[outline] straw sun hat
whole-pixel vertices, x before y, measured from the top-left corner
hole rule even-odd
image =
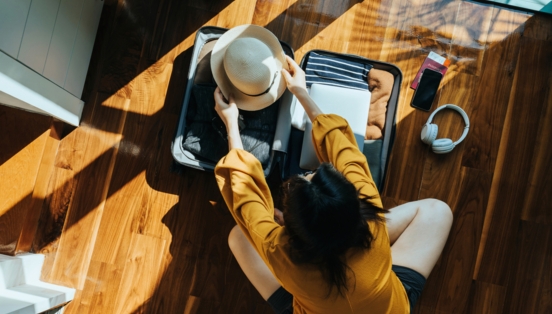
[[[231,93],[239,109],[251,111],[260,110],[274,103],[284,92],[287,87],[281,70],[288,67],[284,52],[277,37],[270,31],[262,27],[254,25],[242,25],[233,28],[224,33],[217,41],[212,51],[211,60],[211,69],[216,82],[227,99]]]

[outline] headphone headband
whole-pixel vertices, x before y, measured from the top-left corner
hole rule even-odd
[[[468,133],[470,125],[469,119],[465,111],[461,108],[455,105],[451,104],[447,104],[438,108],[432,113],[428,119],[427,124],[431,123],[436,113],[446,108],[451,109],[459,113],[462,117],[464,121],[465,125],[461,138],[454,142],[455,147],[457,145],[464,140]]]

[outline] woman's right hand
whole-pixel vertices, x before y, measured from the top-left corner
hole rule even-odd
[[[280,226],[284,226],[284,217],[283,212],[278,209],[279,208],[274,208],[274,216],[275,222],[279,224]]]
[[[286,55],[287,62],[288,60],[289,71],[282,69],[282,73],[286,81],[287,87],[294,95],[301,104],[310,120],[313,121],[315,120],[317,116],[323,113],[314,101],[310,97],[307,91],[306,86],[306,77],[305,73],[293,59]]]
[[[306,92],[306,80],[305,73],[295,61],[290,57],[286,55],[286,59],[288,64],[289,70],[282,69],[282,73],[285,79],[287,87],[293,94],[297,96],[297,94],[302,92]]]

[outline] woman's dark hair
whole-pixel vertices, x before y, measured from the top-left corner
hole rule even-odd
[[[311,264],[318,267],[328,284],[328,295],[332,292],[332,287],[336,287],[338,293],[342,295],[349,290],[347,282],[347,270],[350,269],[343,260],[344,254],[348,249],[354,247],[370,249],[374,237],[369,228],[367,220],[382,222],[384,219],[377,214],[387,212],[372,205],[364,199],[359,199],[359,194],[354,185],[350,182],[330,164],[324,163],[317,170],[309,182],[302,176],[293,176],[283,184],[284,191],[282,202],[286,229],[289,236],[290,256],[292,261],[297,264]]]

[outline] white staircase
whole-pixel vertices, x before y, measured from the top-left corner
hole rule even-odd
[[[14,256],[0,255],[0,314],[14,313],[18,314],[39,313],[58,307],[74,299],[75,289],[73,289],[40,281],[41,272],[44,260],[44,255],[40,254],[35,254],[25,253]]]

